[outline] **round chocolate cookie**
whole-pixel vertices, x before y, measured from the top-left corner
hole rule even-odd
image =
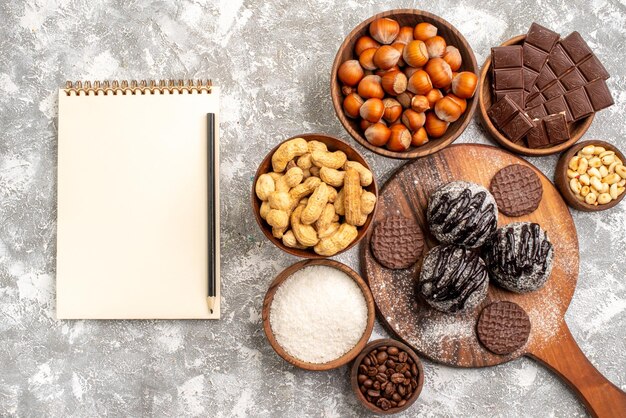
[[[495,199],[499,210],[507,216],[516,217],[531,213],[536,210],[542,198],[543,191],[540,179],[534,171],[529,167],[518,164],[514,164],[505,167],[496,173],[492,179],[489,188]]]
[[[418,281],[418,290],[427,303],[434,308],[444,312],[453,313],[471,310],[480,304],[487,295],[489,279],[483,260],[472,250],[462,247],[448,244],[436,246],[430,250],[424,261]]]
[[[527,341],[530,334],[531,325],[529,317],[523,308],[513,302],[505,301],[499,301],[491,304],[482,310],[477,325],[478,340],[489,350],[496,354],[509,354],[523,347]]]
[[[463,181],[453,181],[439,188],[430,195],[427,212],[427,216],[430,229],[433,234],[440,242],[460,245],[470,248],[476,248],[481,246],[497,228],[497,205],[491,193],[485,188],[479,185]]]
[[[554,252],[553,245],[549,240],[545,231],[536,223],[520,222],[510,224],[498,229],[485,248],[484,258],[492,279],[501,286],[514,292],[521,293],[531,292],[542,287],[550,276]]]
[[[414,220],[399,216],[391,216],[377,223],[372,234],[371,245],[372,253],[381,265],[390,269],[402,269],[407,268],[414,264],[419,258],[423,252],[424,242],[423,234],[419,226]]]

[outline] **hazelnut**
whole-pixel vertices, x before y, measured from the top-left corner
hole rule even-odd
[[[412,41],[414,38],[413,34],[414,30],[412,27],[408,26],[404,26],[400,28],[399,33],[395,40],[395,42],[405,44],[405,45]]]
[[[430,108],[434,107],[437,101],[444,97],[442,92],[438,89],[432,89],[425,95],[429,102]]]
[[[396,96],[396,100],[401,104],[403,108],[410,108],[411,106],[412,97],[414,97],[414,94],[410,92],[406,91]]]
[[[390,95],[395,96],[405,91],[407,87],[407,78],[403,72],[399,71],[392,71],[385,73],[382,78],[382,87],[385,92]]]
[[[423,95],[415,95],[411,100],[411,109],[419,113],[424,112],[429,109],[431,107],[427,97]]]
[[[415,67],[420,67],[424,66],[427,62],[429,58],[428,51],[424,42],[419,40],[413,40],[406,45],[403,52],[403,58],[404,62],[410,66]]]
[[[377,49],[381,45],[369,36],[363,36],[359,38],[355,44],[355,54],[360,57],[361,53],[368,49],[372,48]]]
[[[343,105],[343,109],[345,113],[348,117],[355,118],[359,117],[360,111],[361,106],[363,105],[364,101],[360,96],[355,93],[351,93],[344,98]]]
[[[462,108],[458,102],[448,96],[447,96],[437,102],[434,109],[435,113],[439,119],[448,122],[453,122],[459,119],[463,112]]]
[[[365,99],[374,98],[382,99],[384,96],[384,92],[382,86],[382,80],[380,76],[374,75],[366,75],[359,83],[357,89],[359,95]]]
[[[411,77],[415,72],[421,69],[422,68],[417,68],[409,66],[407,66],[404,68],[404,72],[407,77],[407,79]]]
[[[401,56],[401,52],[400,52],[395,48],[389,45],[384,45],[377,49],[373,57],[373,64],[378,68],[385,70],[389,69],[397,64]]]
[[[404,43],[398,42],[394,42],[391,46],[397,50],[400,54],[400,57],[397,63],[397,66],[402,67],[404,67],[406,64],[402,56],[404,51],[405,45]]]
[[[425,94],[433,88],[433,85],[430,78],[428,73],[423,70],[418,70],[408,79],[407,90],[415,94]]]
[[[429,137],[438,138],[444,135],[449,125],[449,122],[444,121],[438,118],[434,112],[426,112],[426,119],[424,127]]]
[[[344,84],[348,86],[356,86],[359,82],[364,76],[364,72],[358,60],[348,60],[341,64],[338,70],[338,77],[340,81]]]
[[[456,47],[452,46],[447,46],[444,53],[442,57],[449,65],[452,71],[458,71],[461,66],[462,62],[462,58],[460,52]]]
[[[386,18],[380,18],[375,20],[370,24],[369,29],[370,35],[377,41],[382,44],[391,44],[398,35],[400,30],[398,22],[392,19]]]
[[[408,129],[402,124],[397,124],[390,127],[391,134],[388,141],[385,146],[390,150],[400,152],[405,151],[409,148],[411,141],[411,135]]]
[[[382,100],[378,98],[370,98],[364,102],[360,109],[360,116],[364,119],[370,122],[374,123],[378,122],[382,118],[384,111],[384,106]]]
[[[430,58],[437,58],[442,57],[446,49],[447,44],[445,40],[440,36],[435,36],[424,41],[427,48],[428,52]]]
[[[374,64],[373,58],[375,54],[378,49],[376,48],[369,48],[371,49],[367,49],[360,54],[359,58],[359,62],[362,67],[366,70],[374,70],[378,67]]]
[[[457,96],[465,99],[473,97],[477,86],[478,79],[475,73],[469,72],[460,72],[453,77],[452,84],[452,92]]]
[[[410,109],[408,109],[403,112],[401,120],[404,125],[412,132],[416,131],[424,125],[425,121],[425,113],[419,113]]]
[[[386,70],[381,69],[377,69],[374,73],[374,74],[379,76],[382,77],[387,73],[393,71],[401,71],[399,66],[397,65],[394,66]]]
[[[414,39],[425,41],[437,35],[437,28],[432,24],[425,22],[423,22],[416,25],[414,31],[413,35]]]
[[[411,138],[411,145],[414,146],[419,146],[423,145],[428,142],[428,136],[426,131],[424,127],[422,127],[413,133],[413,134]]]
[[[400,117],[402,113],[403,109],[402,105],[395,99],[391,98],[384,98],[383,102],[385,110],[384,109],[383,119],[391,123],[397,121]]]
[[[433,86],[439,88],[445,88],[451,84],[452,80],[452,72],[449,65],[441,58],[433,58],[428,61],[424,69],[429,76]]]
[[[391,130],[382,123],[374,123],[365,130],[364,135],[367,141],[371,144],[375,146],[383,146],[387,143],[389,139],[391,134]]]

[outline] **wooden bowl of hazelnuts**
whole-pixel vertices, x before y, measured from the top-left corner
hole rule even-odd
[[[429,155],[442,149],[454,141],[464,130],[471,120],[479,101],[474,97],[478,84],[478,67],[473,51],[461,33],[445,20],[428,12],[410,9],[398,9],[377,14],[358,25],[346,38],[339,48],[331,72],[331,93],[334,109],[342,125],[355,140],[377,154],[398,159],[411,159]]]

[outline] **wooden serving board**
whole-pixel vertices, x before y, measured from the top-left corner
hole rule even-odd
[[[470,181],[487,187],[497,171],[511,164],[521,164],[529,167],[537,173],[543,185],[543,197],[538,209],[528,215],[514,218],[499,214],[498,227],[512,222],[529,221],[538,223],[546,230],[555,250],[552,274],[545,286],[540,290],[526,294],[515,294],[491,284],[486,300],[472,312],[460,315],[449,315],[432,309],[417,297],[416,282],[421,266],[421,261],[409,269],[401,270],[386,269],[377,262],[370,250],[371,229],[361,244],[361,267],[376,302],[378,316],[386,327],[422,355],[440,363],[461,367],[480,367],[498,365],[526,354],[544,363],[569,383],[582,398],[592,414],[602,416],[616,416],[626,411],[626,395],[602,376],[585,357],[573,339],[564,321],[564,315],[573,295],[578,275],[579,259],[577,233],[569,210],[554,186],[539,170],[524,160],[498,148],[484,145],[461,144],[450,146],[437,153],[404,165],[387,181],[380,194],[374,223],[392,215],[400,215],[415,219],[424,232],[426,240],[424,254],[438,243],[428,231],[426,212],[429,195],[440,186],[454,180]],[[496,355],[485,349],[478,341],[475,330],[478,315],[489,303],[502,300],[514,301],[525,309],[531,319],[531,334],[525,347],[509,355]]]

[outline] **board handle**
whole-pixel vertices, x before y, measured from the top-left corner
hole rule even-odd
[[[545,346],[528,354],[529,356],[544,364],[564,380],[582,400],[589,413],[594,417],[608,418],[613,417],[626,417],[626,393],[605,378],[592,364],[578,346],[565,322],[563,322],[558,332]]]

